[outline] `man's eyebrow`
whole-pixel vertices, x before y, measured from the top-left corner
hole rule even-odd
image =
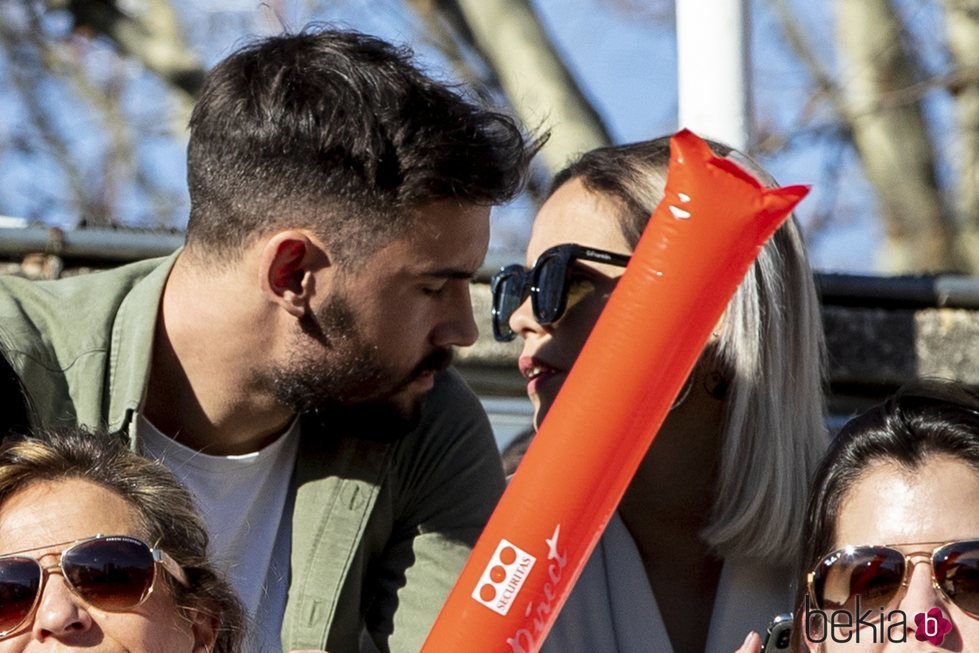
[[[460,279],[469,280],[473,278],[476,272],[472,270],[451,267],[449,268],[442,268],[431,270],[427,270],[420,272],[420,276],[454,279]]]

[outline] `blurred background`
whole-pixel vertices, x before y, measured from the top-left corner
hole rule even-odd
[[[537,202],[550,174],[574,153],[599,145],[654,137],[677,129],[677,52],[674,2],[663,0],[0,0],[0,212],[7,227],[28,224],[180,230],[187,217],[184,158],[187,118],[205,70],[249,38],[322,21],[353,27],[410,46],[438,77],[474,84],[481,94],[516,113],[528,126],[551,128],[552,140],[537,161],[536,180],[527,194],[494,214],[493,257],[520,256]],[[816,267],[828,271],[888,273],[951,271],[976,274],[979,262],[979,0],[757,0],[749,3],[751,125],[749,149],[783,183],[809,183],[815,189],[799,210]],[[699,0],[699,11],[711,12],[712,0]]]

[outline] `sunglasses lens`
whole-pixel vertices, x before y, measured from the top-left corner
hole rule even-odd
[[[901,588],[904,577],[904,556],[898,551],[881,547],[858,547],[834,552],[822,560],[817,567],[814,576],[815,597],[821,609],[832,610],[842,608],[853,609],[857,596],[860,601],[860,610],[884,608],[889,605]]]
[[[30,558],[11,557],[0,559],[0,633],[8,633],[22,623],[30,615],[38,595],[42,574],[41,569],[37,562]]]
[[[495,275],[492,281],[493,301],[492,311],[494,335],[497,340],[506,341],[511,340],[515,335],[509,324],[509,320],[524,300],[525,282],[525,270],[520,266],[509,266]]]
[[[535,268],[534,289],[533,299],[535,316],[540,324],[544,325],[553,323],[560,318],[563,310],[567,266],[564,259],[559,256],[551,256],[538,262]]]
[[[933,560],[935,571],[935,577],[939,585],[951,601],[962,610],[974,616],[979,616],[979,540],[957,542],[941,548],[936,553]]]
[[[108,611],[124,611],[140,603],[152,585],[155,571],[152,554],[145,544],[137,540],[120,537],[110,537],[83,542],[66,551],[62,557],[62,565],[66,578],[81,598],[93,606]]]

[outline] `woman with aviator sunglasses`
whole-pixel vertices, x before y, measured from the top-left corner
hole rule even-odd
[[[825,445],[821,395],[823,337],[813,281],[798,228],[791,220],[767,245],[741,285],[640,468],[545,643],[544,652],[730,651],[744,636],[745,627],[763,628],[772,616],[792,605],[791,569],[797,561],[796,539],[809,476]],[[493,280],[493,325],[497,339],[523,338],[524,346],[519,362],[538,426],[546,415],[634,249],[653,209],[662,198],[669,156],[669,138],[590,151],[557,175],[549,197],[536,216],[527,253],[530,271],[520,266],[505,267]],[[745,157],[719,143],[710,143],[717,154],[731,158],[770,185],[769,175]],[[600,378],[594,383],[617,383],[616,378]]]
[[[849,422],[835,438],[816,475],[806,517],[803,568],[804,591],[796,617],[796,650],[824,651],[979,650],[979,395],[949,382],[919,381],[908,384],[881,404]],[[837,611],[836,623],[846,622],[843,612],[855,612],[868,615],[858,627],[832,627],[826,619]],[[930,615],[930,620],[916,620],[916,615]]]
[[[243,629],[242,610],[229,585],[216,575],[206,559],[207,536],[189,494],[162,465],[149,461],[128,450],[119,438],[73,430],[50,432],[40,437],[7,441],[0,450],[0,653],[38,649],[120,651],[135,653],[238,653]]]

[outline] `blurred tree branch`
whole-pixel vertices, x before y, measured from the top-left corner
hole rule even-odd
[[[28,120],[41,147],[34,145],[30,134],[23,134],[22,152],[43,156],[62,171],[67,189],[70,195],[67,202],[76,206],[79,214],[86,215],[96,210],[83,169],[79,165],[62,133],[56,125],[48,105],[41,97],[44,88],[37,81],[44,76],[47,67],[44,56],[48,51],[40,30],[36,28],[36,15],[28,17],[35,26],[32,30],[18,30],[0,21],[0,45],[7,60],[17,63],[6,67],[10,81],[20,97]]]
[[[840,58],[844,67],[842,83],[846,119],[868,178],[875,188],[885,220],[884,269],[889,271],[963,269],[953,246],[954,224],[937,181],[936,160],[919,97],[903,102],[886,101],[887,97],[916,86],[920,80],[917,66],[907,49],[903,37],[904,27],[889,0],[837,0],[837,32]]]
[[[956,105],[958,129],[955,145],[957,150],[959,176],[957,210],[962,232],[959,244],[961,255],[969,261],[970,270],[979,275],[979,0],[945,0],[947,38],[954,66],[955,84],[949,86]]]
[[[917,35],[942,50],[943,59],[926,74],[922,53],[906,44],[910,26],[922,31],[895,10],[894,0],[836,0],[836,47],[813,44],[803,13],[792,13],[787,0],[768,0],[789,45],[811,76],[813,88],[807,100],[793,108],[795,123],[769,132],[759,145],[764,152],[775,152],[815,137],[841,143],[834,160],[848,159],[849,146],[857,153],[878,200],[885,229],[887,271],[965,269],[979,273],[979,0],[920,0],[931,11],[944,8],[945,43],[938,29]],[[553,172],[579,152],[611,142],[607,128],[553,44],[529,0],[390,0],[383,6],[404,21],[408,10],[423,20],[427,39],[448,56],[460,78],[507,97],[516,114],[531,127],[551,128],[552,138],[541,154],[545,165]],[[84,210],[110,206],[126,183],[162,199],[139,157],[141,129],[120,105],[125,80],[87,75],[85,55],[78,47],[33,42],[52,73],[74,87],[75,95],[98,111],[109,128],[98,189],[59,128],[30,76],[43,74],[44,67],[9,74],[35,127],[32,133],[64,173],[64,185]],[[176,11],[204,11],[172,0],[25,0],[36,11],[67,12],[79,42],[99,36],[124,57],[141,63],[175,91],[183,125],[204,78],[204,69],[190,47]],[[667,0],[603,0],[606,10],[623,12],[645,22],[669,20],[673,5]],[[958,120],[955,135],[936,133],[925,106],[937,97],[952,100]],[[214,17],[205,12],[211,22],[202,32],[227,23],[229,16]],[[10,39],[27,37],[9,32],[3,34],[8,61],[12,59]],[[271,2],[277,17],[289,13],[287,3]],[[311,3],[321,16],[330,12],[331,5]],[[41,41],[51,36],[38,29],[32,37]]]
[[[884,224],[885,241],[882,256],[882,269],[891,272],[918,272],[947,270],[979,272],[979,254],[970,263],[959,243],[959,222],[939,183],[935,149],[922,104],[928,93],[974,87],[979,79],[979,64],[965,63],[944,74],[923,76],[920,62],[906,44],[906,27],[890,0],[836,0],[837,53],[842,71],[835,75],[825,62],[827,57],[812,46],[802,25],[785,0],[769,0],[787,41],[810,74],[815,88],[802,114],[804,123],[820,103],[827,103],[843,128],[837,131],[852,144],[875,191]],[[761,144],[767,151],[784,145],[786,136],[778,136]],[[974,144],[974,138],[967,136],[969,118],[960,119],[960,137]],[[949,14],[944,17],[948,26],[964,22],[963,17]],[[970,57],[979,56],[979,42],[971,46]],[[979,171],[979,165],[965,163],[962,170]],[[963,193],[961,204],[975,206]],[[971,134],[979,133],[972,122]],[[963,0],[975,5],[978,0]]]
[[[472,49],[485,60],[520,118],[532,128],[540,125],[551,130],[551,138],[542,150],[543,160],[552,173],[562,167],[575,155],[586,150],[608,144],[611,140],[602,121],[561,59],[527,0],[437,0],[433,3],[413,0],[412,5],[423,12],[437,11],[459,40]]]
[[[175,12],[169,0],[143,0],[139,3],[140,13],[136,14],[124,12],[114,0],[45,0],[48,10],[66,10],[73,16],[76,30],[87,30],[108,37],[123,55],[135,59],[179,91],[184,109],[187,114],[202,86],[205,73],[202,65],[185,39]]]

